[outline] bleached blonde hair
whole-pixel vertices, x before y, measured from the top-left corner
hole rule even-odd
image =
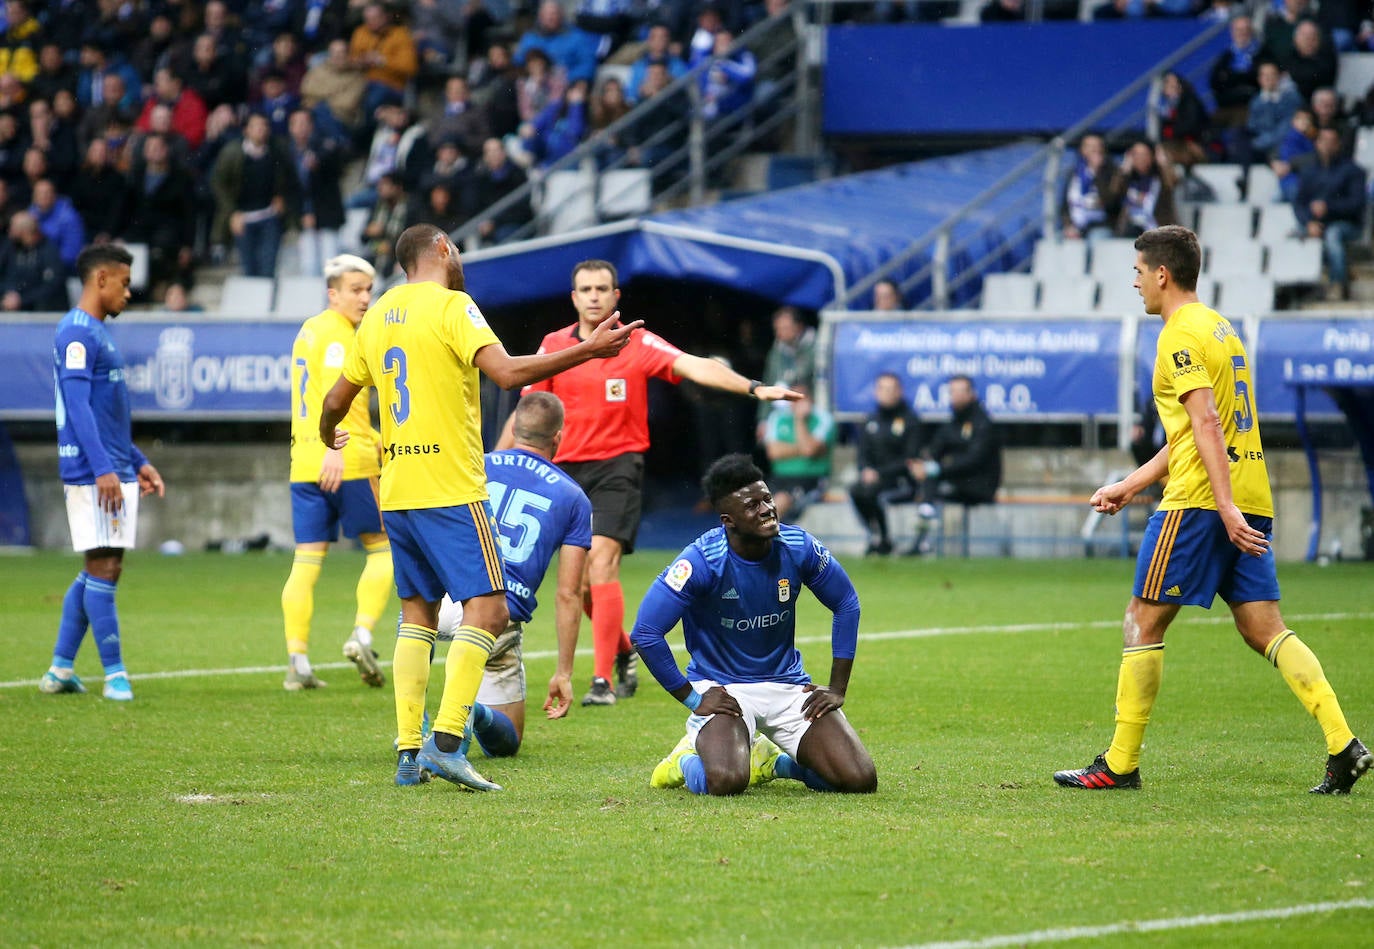
[[[341,254],[329,259],[324,266],[324,274],[328,287],[336,289],[342,276],[349,273],[361,273],[371,279],[375,279],[375,268],[366,260],[356,255],[350,254]]]

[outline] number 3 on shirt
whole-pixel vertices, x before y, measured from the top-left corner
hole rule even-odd
[[[1236,409],[1234,413],[1237,433],[1244,433],[1250,431],[1254,425],[1254,414],[1250,396],[1250,390],[1248,381],[1245,377],[1246,371],[1246,361],[1243,355],[1232,356],[1233,374],[1235,389]]]
[[[399,347],[392,347],[385,352],[383,362],[383,372],[387,375],[396,375],[393,383],[395,392],[393,400],[389,407],[393,421],[398,426],[404,424],[410,413],[410,398],[407,386],[407,374],[406,353]]]

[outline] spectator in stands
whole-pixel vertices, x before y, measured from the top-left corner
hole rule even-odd
[[[597,159],[600,167],[605,168],[619,161],[625,154],[623,129],[608,135],[605,130],[629,113],[630,107],[626,100],[621,82],[612,75],[601,82],[591,104],[589,112],[590,135],[595,137],[597,144]]]
[[[882,373],[874,381],[876,408],[861,427],[858,449],[858,479],[850,490],[852,504],[870,536],[865,555],[887,555],[893,551],[886,512],[887,504],[910,500],[915,494],[915,484],[908,465],[919,458],[922,445],[920,420],[908,403],[899,377],[892,373]]]
[[[261,86],[268,74],[277,74],[285,85],[285,91],[294,96],[299,97],[304,76],[307,70],[306,59],[295,34],[289,31],[277,34],[272,41],[269,53],[252,71],[249,89],[248,103],[251,107],[260,108],[260,103],[264,96]]]
[[[172,110],[165,104],[159,103],[153,107],[150,113],[147,132],[136,132],[129,137],[127,164],[132,172],[142,160],[142,141],[148,134],[157,134],[163,136],[167,143],[171,153],[171,159],[174,164],[189,167],[192,162],[193,150],[183,135],[173,127]]]
[[[243,32],[235,22],[228,5],[222,0],[207,0],[203,12],[203,30],[213,37],[222,55],[235,62],[245,73],[251,64],[248,44]]]
[[[1261,59],[1262,46],[1254,30],[1252,17],[1242,13],[1230,20],[1229,27],[1230,41],[1213,62],[1209,76],[1209,82],[1217,107],[1213,115],[1213,124],[1219,128],[1232,128],[1244,125],[1251,100],[1259,91],[1258,67]]]
[[[160,66],[170,65],[180,74],[184,75],[189,52],[187,38],[178,33],[169,15],[165,12],[158,12],[149,19],[146,29],[135,43],[129,56],[131,63],[141,76],[152,76]]]
[[[899,311],[906,307],[899,287],[896,282],[890,279],[883,279],[874,284],[873,291],[873,310],[878,311]]]
[[[561,66],[555,67],[546,53],[542,49],[534,48],[527,53],[524,65],[524,73],[519,82],[517,89],[519,115],[522,122],[530,122],[545,110],[549,104],[562,98],[567,90],[566,72]]]
[[[1113,231],[1117,237],[1134,237],[1160,225],[1175,223],[1177,219],[1173,196],[1175,177],[1167,156],[1160,145],[1152,149],[1147,142],[1136,142],[1127,151],[1123,159],[1121,171],[1114,177],[1108,204],[1119,209]]]
[[[296,176],[284,146],[272,137],[267,116],[252,113],[245,122],[242,140],[228,144],[222,151],[212,171],[212,186],[216,196],[219,215],[226,217],[238,251],[242,272],[249,276],[275,278],[277,257],[283,233],[283,217],[297,201]]]
[[[1062,233],[1065,238],[1096,240],[1111,234],[1116,209],[1111,205],[1113,181],[1116,171],[1108,161],[1105,139],[1100,135],[1088,132],[1080,141],[1078,159],[1066,185],[1061,211]]]
[[[362,124],[362,102],[367,82],[363,75],[351,65],[348,55],[348,44],[343,39],[334,39],[328,45],[326,57],[310,66],[302,80],[302,104],[313,112],[317,130],[344,145],[351,141],[353,132]]]
[[[1025,18],[1024,3],[1020,0],[990,0],[981,8],[979,18],[982,23],[1024,22]]]
[[[255,53],[255,67],[262,68],[274,62],[279,69],[284,67],[283,62],[276,58],[276,51],[270,48],[283,36],[290,36],[298,46],[297,35],[303,31],[307,3],[296,0],[240,0],[237,7],[242,11],[247,43]],[[293,75],[293,91],[298,92],[298,84],[302,71]],[[315,0],[310,6],[323,7],[328,4],[322,0]],[[293,70],[285,69],[288,74],[292,74]]]
[[[518,162],[545,168],[571,153],[585,137],[587,126],[587,83],[583,81],[573,82],[562,99],[550,103],[532,122],[522,124],[517,141],[512,144],[513,157]]]
[[[202,33],[196,37],[192,47],[190,62],[186,74],[186,83],[201,99],[209,111],[223,104],[240,105],[246,97],[246,80],[241,67],[238,63],[222,53],[213,36]],[[359,76],[359,87],[363,83]]]
[[[300,274],[310,276],[323,276],[323,263],[339,253],[339,231],[345,220],[340,181],[343,171],[344,160],[338,143],[327,137],[315,134],[312,112],[298,107],[290,116],[287,146],[292,166],[297,176],[298,210],[298,255]]]
[[[59,90],[67,90],[75,94],[78,76],[74,66],[66,60],[60,45],[46,40],[39,49],[38,61],[40,70],[29,84],[29,91],[32,98],[52,101]]]
[[[1332,127],[1340,130],[1349,145],[1348,137],[1353,120],[1343,109],[1339,98],[1333,88],[1321,88],[1314,91],[1310,97],[1310,102],[1314,120],[1318,128]]]
[[[1366,197],[1366,177],[1364,171],[1344,154],[1341,136],[1338,130],[1329,127],[1318,130],[1315,145],[1315,159],[1300,171],[1294,210],[1308,237],[1321,238],[1327,267],[1328,294],[1349,300],[1350,292],[1345,245],[1361,233]]]
[[[406,227],[418,223],[432,224],[447,232],[454,232],[465,224],[469,215],[460,202],[455,200],[453,189],[447,181],[435,181],[421,191],[420,197],[408,210]]]
[[[425,137],[425,130],[421,124],[411,124],[409,112],[401,105],[386,104],[377,109],[378,125],[373,135],[363,172],[363,187],[348,198],[348,207],[371,207],[375,205],[377,184],[383,175],[393,173],[400,175],[408,165],[410,154]]]
[[[761,378],[764,384],[796,389],[803,386],[809,389],[814,385],[816,336],[815,330],[807,325],[793,306],[781,306],[772,315],[773,342],[765,355]],[[756,437],[761,441],[764,436],[764,424],[774,403],[760,402],[756,414]]]
[[[11,218],[8,231],[9,244],[0,260],[0,309],[11,312],[62,312],[68,308],[68,296],[65,283],[66,269],[55,246],[45,237],[32,215],[26,211],[18,211]]]
[[[447,138],[440,141],[434,151],[434,160],[419,177],[420,190],[424,191],[435,184],[442,183],[450,188],[454,205],[472,210],[472,170],[455,139]]]
[[[1166,16],[1189,16],[1192,12],[1192,0],[1108,0],[1092,10],[1092,19],[1096,21],[1106,21]]]
[[[92,139],[86,150],[85,158],[72,182],[69,193],[73,205],[81,216],[86,233],[90,235],[92,243],[104,243],[123,233],[130,198],[128,178],[112,163],[107,142],[102,138]]]
[[[722,28],[716,32],[714,49],[709,59],[710,64],[700,75],[701,113],[708,121],[729,115],[748,105],[752,99],[756,64],[753,53],[742,46],[732,49],[735,44],[733,34],[727,29]]]
[[[1000,485],[1002,473],[1001,443],[997,431],[981,402],[972,379],[964,374],[949,378],[948,389],[951,419],[938,428],[922,452],[922,457],[909,464],[910,476],[919,483],[921,502],[917,510],[921,522],[915,542],[905,553],[915,555],[927,552],[926,539],[939,513],[932,502],[955,503],[967,506],[992,503]]]
[[[167,284],[163,297],[163,310],[172,313],[201,313],[204,308],[199,304],[192,301],[189,295],[187,285],[174,281]]]
[[[393,16],[381,2],[369,2],[363,9],[363,21],[352,33],[349,46],[350,57],[355,66],[363,71],[367,82],[362,101],[363,123],[370,123],[377,107],[384,104],[401,104],[406,89],[418,71],[418,58],[413,37],[407,28],[393,21]]]
[[[1304,164],[1314,160],[1315,150],[1314,141],[1317,127],[1312,112],[1306,108],[1300,108],[1294,113],[1289,127],[1279,144],[1277,155],[1269,164],[1279,179],[1281,196],[1290,203],[1296,201],[1300,169]]]
[[[77,126],[78,141],[87,143],[97,137],[106,137],[112,125],[130,126],[136,113],[122,104],[126,100],[124,78],[116,72],[107,72],[100,79],[100,103],[86,105]]]
[[[476,155],[480,150],[482,142],[492,134],[485,112],[472,101],[468,80],[461,76],[453,76],[446,81],[444,89],[444,100],[441,113],[429,124],[428,135],[431,144],[436,147],[440,141],[448,139],[455,141],[464,155]]]
[[[24,210],[24,206],[13,199],[8,184],[0,177],[0,234],[7,235],[10,222],[15,214]],[[0,250],[3,250],[4,238],[0,236]]]
[[[21,187],[24,176],[23,163],[27,145],[21,134],[17,116],[12,112],[0,112],[0,178],[13,186],[17,185]],[[18,197],[26,205],[28,196],[26,192]]]
[[[44,28],[44,37],[46,41],[55,44],[66,53],[74,55],[79,48],[88,28],[89,11],[84,0],[50,0],[46,5]]]
[[[1264,20],[1263,33],[1263,46],[1268,57],[1281,64],[1286,62],[1292,54],[1295,28],[1301,22],[1311,20],[1310,0],[1283,0],[1281,8],[1270,10]]]
[[[172,128],[184,137],[192,150],[198,149],[204,140],[208,109],[197,93],[185,87],[181,78],[169,66],[162,66],[154,73],[154,93],[146,101],[135,126],[141,132],[149,131],[152,110],[159,104],[169,107],[172,111]]]
[[[489,47],[484,61],[477,62],[469,76],[470,86],[474,101],[485,113],[491,134],[499,139],[515,133],[521,120],[519,88],[521,77],[506,45],[497,43]]]
[[[550,62],[563,68],[569,83],[584,80],[590,83],[594,78],[597,65],[597,38],[575,27],[568,27],[564,22],[563,10],[558,0],[543,0],[539,4],[535,26],[522,35],[514,53],[514,62],[519,65],[527,65],[528,54],[535,49],[543,50]]]
[[[1250,103],[1246,126],[1248,136],[1249,154],[1242,146],[1237,156],[1243,165],[1250,164],[1249,156],[1253,154],[1256,160],[1268,161],[1276,157],[1280,143],[1291,126],[1293,115],[1302,105],[1302,98],[1291,84],[1281,83],[1282,75],[1276,63],[1267,61],[1260,64],[1258,72],[1259,90]]]
[[[390,276],[395,263],[395,243],[408,224],[408,202],[399,174],[389,172],[383,175],[378,182],[376,192],[377,198],[363,232],[365,244],[365,256],[372,262],[380,277]]]
[[[285,75],[274,69],[270,69],[262,76],[259,88],[259,99],[256,109],[268,117],[273,136],[287,136],[290,116],[300,104],[300,98],[288,88]]]
[[[691,35],[688,47],[688,66],[693,67],[713,55],[715,47],[715,36],[718,31],[726,27],[722,10],[718,6],[708,3],[699,9],[697,15],[697,24]]]
[[[620,48],[633,34],[638,24],[637,9],[640,5],[638,0],[577,0],[574,21],[577,28],[596,40],[595,55],[598,60],[605,60],[611,52]]]
[[[1321,31],[1330,41],[1331,48],[1337,52],[1351,51],[1355,49],[1356,39],[1361,30],[1362,21],[1367,21],[1372,13],[1368,0],[1321,0],[1316,11],[1315,21]]]
[[[1190,83],[1176,72],[1170,71],[1163,76],[1158,104],[1161,143],[1170,160],[1187,168],[1208,160],[1207,147],[1211,137],[1209,116],[1205,106]]]
[[[62,190],[67,190],[80,159],[75,128],[58,118],[48,100],[36,98],[28,103],[28,129],[31,145],[43,152],[47,159],[50,175]]]
[[[831,460],[836,434],[835,422],[830,413],[815,405],[808,386],[801,386],[796,389],[804,394],[800,401],[771,403],[772,409],[767,415],[762,442],[771,467],[768,484],[773,493],[778,519],[794,522],[811,502],[822,494],[831,471]]]
[[[416,0],[410,5],[411,29],[421,64],[433,72],[441,72],[446,70],[456,51],[459,43],[465,35],[469,4],[468,0]]]
[[[78,77],[77,93],[78,103],[84,108],[106,105],[116,105],[124,111],[132,113],[139,109],[142,81],[136,70],[121,58],[110,59],[102,45],[96,39],[88,39],[83,42],[80,52],[80,62],[82,69]],[[116,74],[121,81],[117,87],[107,84],[106,77],[110,74]]]
[[[57,248],[59,257],[67,268],[73,267],[77,256],[86,243],[86,233],[82,219],[68,198],[59,194],[53,182],[45,178],[37,181],[33,188],[32,203],[28,210],[50,242]]]
[[[474,206],[484,211],[526,184],[526,176],[523,170],[511,162],[500,140],[493,137],[483,143],[481,164],[476,173],[474,183]],[[518,201],[493,216],[482,220],[478,226],[478,232],[484,242],[491,244],[503,243],[532,219],[529,201]]]
[[[654,63],[649,66],[639,92],[640,100],[656,99],[654,108],[637,117],[623,133],[622,140],[626,147],[627,164],[638,167],[653,168],[684,146],[686,140],[690,103],[685,91],[663,95],[671,81],[667,66],[661,63]]]
[[[1278,61],[1304,98],[1310,98],[1318,88],[1334,86],[1337,73],[1337,57],[1329,39],[1324,36],[1314,21],[1305,20],[1297,24],[1293,32],[1291,54]]]
[[[49,167],[45,153],[41,150],[30,145],[24,152],[21,165],[22,177],[14,183],[15,196],[20,200],[27,203],[31,203],[33,198],[33,188],[38,181],[49,177]]]
[[[155,287],[165,281],[177,280],[189,284],[192,278],[196,217],[187,210],[196,206],[195,183],[187,169],[172,163],[170,147],[164,135],[150,134],[142,141],[142,163],[129,184],[128,224],[121,235],[129,242],[146,244],[149,249],[149,280]]]
[[[633,64],[627,82],[626,99],[631,105],[638,104],[640,91],[651,64],[660,63],[666,67],[671,80],[676,80],[687,73],[688,67],[685,61],[671,51],[671,34],[666,24],[653,24],[649,29],[643,51]]]
[[[0,41],[0,71],[14,76],[22,83],[29,83],[38,73],[37,47],[41,40],[41,26],[30,10],[27,0],[7,0],[5,7],[5,29]]]

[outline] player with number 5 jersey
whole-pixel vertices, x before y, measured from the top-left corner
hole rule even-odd
[[[396,242],[396,257],[408,281],[382,295],[365,313],[339,378],[324,400],[319,432],[324,445],[343,448],[349,435],[335,429],[364,385],[375,386],[379,395],[383,456],[380,496],[385,528],[391,540],[395,581],[403,605],[392,671],[397,717],[398,785],[419,785],[425,771],[477,790],[500,789],[475,771],[460,746],[488,655],[510,620],[497,529],[487,498],[480,424],[479,370],[507,389],[530,384],[591,359],[611,357],[623,349],[639,322],[623,326],[612,318],[576,347],[556,354],[510,356],[467,292],[458,250],[443,230],[427,223],[409,227]],[[445,593],[464,605],[464,617],[449,652],[444,688],[432,735],[422,738],[422,716],[440,602]]]

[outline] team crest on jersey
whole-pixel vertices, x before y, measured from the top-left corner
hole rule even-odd
[[[326,349],[324,356],[324,366],[328,368],[341,368],[343,365],[346,351],[343,343],[337,341],[330,344]]]
[[[790,601],[791,596],[790,583],[788,579],[784,578],[778,581],[778,602],[783,603]]]
[[[469,303],[466,309],[467,315],[474,326],[480,329],[486,329],[488,325],[482,313],[475,303]]]
[[[73,341],[67,345],[65,352],[65,367],[74,370],[81,370],[87,368],[87,352],[85,346],[79,342]]]
[[[678,559],[668,570],[664,578],[666,584],[675,591],[680,593],[692,575],[692,564],[687,559]]]
[[[626,401],[627,395],[627,388],[625,379],[607,379],[605,383],[605,399],[609,402],[622,402]]]

